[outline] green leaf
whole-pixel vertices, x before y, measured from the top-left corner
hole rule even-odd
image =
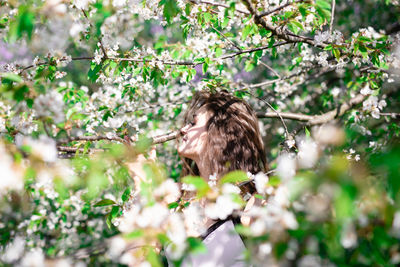
[[[311,136],[310,132],[306,126],[305,129],[305,133],[307,137],[310,137]]]
[[[323,9],[330,10],[331,8],[331,6],[330,1],[322,0],[317,0],[316,3],[317,6]]]
[[[372,39],[364,36],[359,36],[357,39],[363,42],[372,42]]]
[[[175,0],[161,0],[159,4],[160,6],[162,5],[164,6],[163,13],[163,14],[165,18],[168,23],[171,23],[172,19],[173,18],[178,14],[180,10]]]
[[[1,76],[3,81],[6,80],[14,82],[17,82],[18,83],[23,81],[21,77],[19,75],[12,73],[1,73],[0,76]]]
[[[302,29],[304,32],[304,29],[303,25],[299,22],[295,20],[292,20],[288,25],[289,28],[293,33],[298,34]]]
[[[203,75],[207,72],[208,68],[209,65],[207,63],[203,63],[202,68]]]
[[[246,173],[242,171],[234,171],[225,175],[221,178],[219,183],[221,184],[228,183],[238,183],[242,182],[250,180],[249,179]]]
[[[15,101],[16,100],[17,102],[21,101],[25,99],[25,94],[29,92],[29,90],[28,86],[24,85],[23,85],[19,87],[15,90],[13,97]]]
[[[333,49],[332,52],[333,50],[333,54],[338,61],[339,61],[340,57],[340,50],[338,49]]]
[[[368,59],[368,53],[367,48],[363,45],[359,45],[359,50],[363,57],[363,58]]]
[[[215,49],[215,57],[220,57],[222,54],[222,48],[218,47]]]
[[[92,82],[96,82],[99,76],[99,72],[101,69],[101,65],[97,65],[96,63],[92,62],[91,61],[91,65],[88,74],[88,79]]]
[[[188,75],[186,81],[187,79],[187,82],[191,81],[195,76],[196,74],[196,70],[193,68],[189,68],[188,71]]]
[[[91,143],[92,142],[86,142],[84,146],[83,154],[87,154],[88,151],[90,147]]]
[[[148,262],[149,262],[152,267],[161,267],[163,266],[160,259],[158,254],[155,252],[153,248],[150,248],[148,254],[146,258]]]
[[[208,184],[204,179],[200,177],[190,176],[185,176],[182,181],[186,184],[192,185],[196,188],[198,196],[201,197],[205,195],[209,190],[210,188]]]
[[[127,234],[124,234],[123,237],[127,239],[135,239],[143,236],[144,235],[143,230],[139,229],[138,229],[136,230],[135,230]]]
[[[129,199],[131,193],[131,189],[129,186],[128,189],[127,187],[121,197],[121,199],[124,203],[125,202]]]
[[[177,202],[173,202],[168,204],[168,209],[174,209],[178,207],[179,207],[179,203]]]
[[[190,252],[194,254],[201,254],[207,252],[207,248],[206,247],[200,239],[192,237],[190,237],[186,239],[189,245],[190,251]]]
[[[110,199],[104,199],[102,200],[101,200],[94,205],[96,207],[105,206],[117,204],[112,200]]]
[[[221,28],[223,29],[227,27],[225,26],[227,26],[229,22],[229,18],[226,16],[225,15],[223,22],[221,24]]]
[[[17,16],[16,16],[14,21],[11,22],[10,27],[9,34],[9,39],[11,43],[15,42],[18,38],[19,39],[26,33],[28,40],[31,40],[34,27],[35,15],[29,8],[29,6],[25,5],[20,5]]]
[[[251,32],[252,30],[253,29],[251,24],[248,24],[243,28],[242,33],[242,38],[241,36],[242,41],[246,40],[246,39]]]
[[[204,19],[205,23],[209,23],[211,21],[212,17],[213,16],[209,13],[207,12],[203,14]]]
[[[253,60],[251,59],[249,60],[247,60],[245,64],[245,71],[248,72],[252,71],[254,69],[255,65]]]

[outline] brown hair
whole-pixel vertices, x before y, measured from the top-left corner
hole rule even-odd
[[[267,170],[266,158],[257,118],[252,108],[244,101],[232,95],[225,90],[218,92],[199,91],[193,97],[190,106],[184,117],[184,125],[190,123],[198,110],[203,108],[211,114],[206,126],[208,134],[204,156],[211,167],[211,173],[215,174],[219,177],[231,171],[240,170],[254,174]],[[199,175],[199,171],[194,161],[187,158],[182,158],[183,162],[183,168],[182,175]]]

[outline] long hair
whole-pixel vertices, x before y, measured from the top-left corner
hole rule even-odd
[[[252,108],[244,101],[232,95],[225,90],[218,92],[199,91],[193,97],[190,106],[184,117],[184,126],[192,121],[194,116],[199,109],[204,109],[209,112],[210,117],[206,125],[207,133],[208,131],[204,156],[211,169],[211,174],[217,174],[217,178],[231,171],[240,170],[254,174],[267,170],[267,166],[264,146],[259,129],[258,120]],[[199,170],[193,160],[186,158],[182,158],[183,162],[183,166],[182,175],[199,175]]]

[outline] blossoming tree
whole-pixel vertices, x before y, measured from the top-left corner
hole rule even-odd
[[[397,265],[400,261],[400,216],[399,147],[400,3],[396,0],[264,0],[205,1],[201,0],[7,0],[0,2],[0,198],[0,262],[11,265],[54,264],[86,265],[102,264],[147,265],[161,266],[165,261],[162,245],[177,266],[188,253],[204,253],[204,245],[192,235],[194,228],[201,232],[201,218],[224,219],[232,213],[241,214],[244,203],[239,196],[237,182],[254,179],[258,197],[268,204],[250,210],[251,224],[236,229],[245,238],[249,263],[256,265]],[[249,102],[257,112],[271,168],[270,173],[248,174],[235,172],[209,184],[198,177],[179,178],[181,168],[173,141],[181,124],[181,111],[185,109],[194,91],[205,90],[227,90]],[[135,186],[127,165],[140,154],[146,154],[151,144],[157,144],[158,163],[146,162],[144,169],[150,182]],[[209,198],[211,204],[204,210],[195,205],[167,201],[180,193],[175,181],[180,180],[199,197]],[[142,188],[139,195],[134,187]]]

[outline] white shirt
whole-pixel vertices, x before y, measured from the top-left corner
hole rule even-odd
[[[194,254],[196,255],[189,254],[182,263],[181,267],[243,267],[248,266],[244,259],[245,246],[241,238],[234,228],[233,220],[228,220],[224,222],[217,228],[206,236],[202,243],[207,247],[207,252],[203,254]]]

